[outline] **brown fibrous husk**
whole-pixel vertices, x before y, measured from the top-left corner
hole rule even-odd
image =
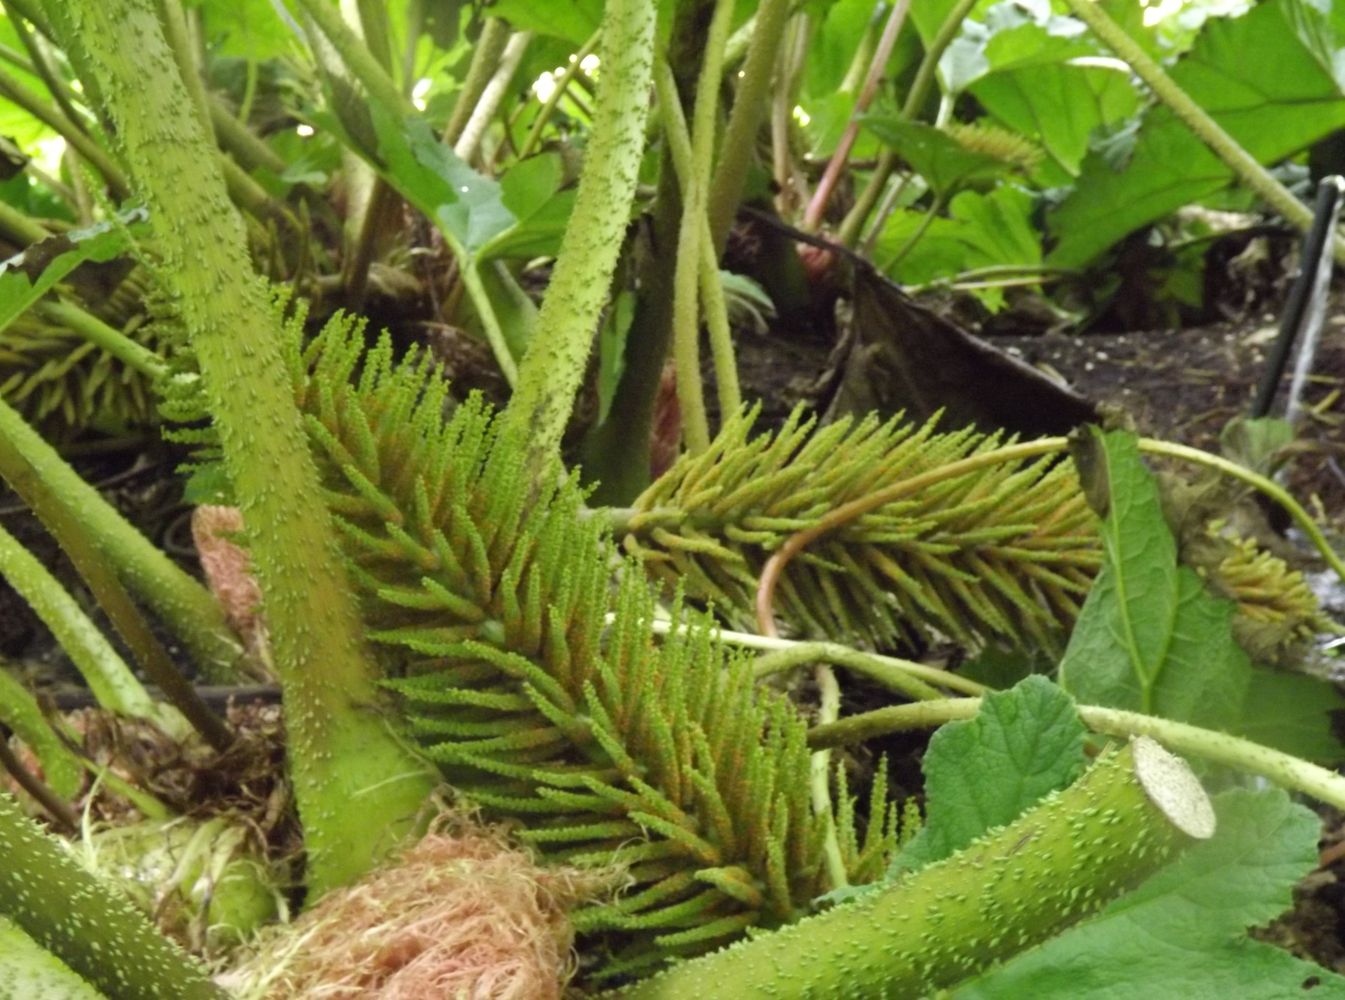
[[[267,974],[267,1000],[433,1000],[440,997],[476,1000],[546,1000],[559,997],[574,970],[573,931],[567,915],[571,908],[614,887],[615,875],[572,868],[541,867],[527,854],[507,842],[501,833],[460,823],[452,832],[432,832],[398,858],[351,887],[332,891],[292,925],[270,939],[247,965],[243,979]]]
[[[267,643],[265,624],[261,614],[261,589],[252,571],[250,553],[238,543],[244,527],[241,512],[237,507],[217,505],[201,505],[192,512],[191,527],[193,539],[207,583],[223,610],[230,625],[241,638],[252,655],[258,655]]]

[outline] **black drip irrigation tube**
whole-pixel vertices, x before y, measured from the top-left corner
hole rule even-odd
[[[1313,224],[1305,239],[1299,273],[1292,287],[1266,369],[1249,414],[1254,419],[1268,416],[1278,391],[1283,374],[1296,342],[1302,337],[1285,409],[1285,418],[1292,424],[1297,419],[1303,386],[1314,361],[1325,312],[1325,306],[1334,259],[1332,251],[1345,183],[1341,176],[1333,175],[1319,181],[1316,197]]]

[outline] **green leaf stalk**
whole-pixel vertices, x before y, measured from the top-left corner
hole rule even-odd
[[[1098,706],[1079,705],[1079,715],[1089,728],[1101,734],[1125,738],[1142,735],[1160,740],[1174,751],[1247,773],[1260,775],[1287,789],[1297,791],[1340,809],[1345,809],[1345,777],[1303,759],[1242,738],[1154,716]],[[948,721],[973,718],[980,707],[980,698],[957,698],[892,706],[854,715],[809,731],[808,742],[811,747],[819,748],[853,744],[895,732],[938,727]]]
[[[68,4],[54,1],[46,5],[82,75],[93,76],[116,126],[119,144],[148,205],[159,268],[198,358],[230,479],[244,516],[273,641],[276,666],[284,691],[291,771],[309,853],[309,887],[320,892],[358,876],[414,829],[417,815],[434,783],[422,764],[394,735],[380,709],[375,667],[365,643],[282,358],[278,323],[264,288],[251,269],[240,221],[229,204],[213,146],[206,140],[150,0]]]
[[[171,735],[182,738],[187,732],[184,722],[176,713],[151,698],[123,660],[78,604],[44,566],[7,531],[0,527],[0,573],[27,602],[48,627],[79,670],[100,704],[110,710],[152,722]]]
[[[660,1000],[691,996],[738,1000],[784,996],[901,998],[927,996],[1050,937],[1098,909],[1157,870],[1184,846],[1214,834],[1213,806],[1188,766],[1151,740],[1140,740],[1100,760],[1079,781],[943,861],[927,866],[868,896],[674,968],[614,994],[620,1000]]]
[[[9,406],[0,401],[0,434],[6,445],[43,483],[44,502],[30,502],[44,523],[60,520],[80,525],[114,565],[125,586],[168,625],[206,675],[219,681],[237,678],[242,649],[213,596],[135,528],[101,494],[81,478],[60,455]]]
[[[128,899],[82,868],[63,845],[26,818],[10,795],[0,793],[0,901],[0,912],[111,1000],[226,1000],[226,994],[210,980],[203,968],[157,931]]]
[[[656,5],[650,0],[611,0],[605,8],[602,50],[603,73],[598,89],[598,103],[574,207],[560,247],[558,260],[538,316],[534,334],[520,368],[517,388],[504,415],[506,436],[525,443],[535,469],[539,470],[557,453],[585,368],[598,319],[608,297],[609,287],[628,224],[644,144],[653,66]]]
[[[39,997],[43,1000],[105,1000],[105,996],[95,989],[10,920],[0,917],[0,1000],[25,1000]]]

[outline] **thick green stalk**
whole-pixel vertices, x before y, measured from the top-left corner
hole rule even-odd
[[[599,31],[587,40],[579,51],[573,55],[572,60],[565,68],[561,76],[555,80],[552,90],[539,110],[519,151],[518,159],[525,159],[535,151],[540,143],[541,133],[553,114],[560,101],[579,72],[584,59],[596,49],[601,36]],[[458,109],[455,104],[455,116]]]
[[[103,148],[65,116],[59,109],[51,106],[7,74],[0,72],[0,96],[11,101],[61,135],[75,152],[95,168],[118,198],[124,198],[129,190],[125,175]]]
[[[8,794],[0,794],[0,911],[41,945],[112,1000],[228,1000],[225,992],[211,981],[204,969],[156,930],[126,897],[84,869],[63,846],[27,818]]]
[[[1345,809],[1345,777],[1310,762],[1239,737],[1154,716],[1098,706],[1080,705],[1077,710],[1084,723],[1096,732],[1118,737],[1147,736],[1157,739],[1175,751],[1247,773],[1260,775],[1290,790],[1297,791],[1339,809]],[[980,706],[980,698],[957,698],[892,706],[855,715],[809,730],[809,746],[818,748],[848,745],[897,732],[934,728],[950,721],[974,718]]]
[[[152,722],[176,737],[185,736],[186,728],[181,719],[151,698],[123,660],[78,604],[44,566],[7,531],[0,527],[0,574],[24,599],[48,628],[78,669],[99,703],[106,709]]]
[[[240,221],[228,202],[218,160],[195,115],[149,0],[93,0],[71,5],[51,0],[48,11],[99,83],[126,159],[150,210],[154,250],[197,357],[231,481],[248,529],[249,546],[263,593],[277,671],[284,693],[290,766],[308,851],[310,886],[320,892],[359,876],[415,828],[417,815],[434,783],[426,769],[396,738],[379,710],[378,671],[363,642],[361,626],[282,356],[279,323],[264,286],[252,271]]]
[[[443,134],[443,142],[451,147],[457,142],[466,126],[478,101],[489,83],[503,54],[511,33],[509,23],[500,18],[490,17],[485,19],[474,47],[468,70],[463,82],[463,88],[456,100]]]
[[[95,989],[10,920],[0,917],[0,979],[6,991],[1,995],[12,998],[30,997],[45,1000],[105,1000],[105,995]]]
[[[1161,867],[1181,848],[1214,834],[1213,805],[1188,767],[1151,740],[1142,739],[1099,761],[1073,786],[1053,794],[1015,820],[941,862],[926,867],[873,894],[672,969],[614,995],[622,1000],[660,1000],[685,997],[742,1000],[785,996],[818,998],[929,996],[1050,937],[1096,911]]]
[[[162,378],[168,367],[159,355],[128,337],[83,308],[58,299],[41,302],[36,309],[42,316],[57,325],[66,327],[133,369],[152,379]]]
[[[207,707],[190,682],[180,673],[127,591],[106,551],[100,547],[81,519],[59,501],[48,482],[7,436],[0,432],[0,475],[42,520],[80,574],[145,673],[211,746],[222,752],[233,740],[233,734],[223,720]]]
[[[1294,226],[1304,232],[1310,230],[1313,220],[1313,212],[1277,180],[1180,87],[1144,49],[1110,18],[1096,0],[1067,0],[1072,13],[1087,24],[1096,36],[1126,62],[1160,100],[1213,152],[1227,165],[1238,178]],[[1336,236],[1333,246],[1336,260],[1345,263],[1345,239]]]
[[[47,495],[53,499],[53,509],[38,508],[35,513],[46,522],[53,515],[78,521],[103,549],[129,590],[154,611],[183,643],[197,665],[208,677],[222,681],[237,679],[243,650],[233,635],[214,596],[132,526],[99,492],[86,482],[12,408],[0,401],[0,434],[47,485]]]
[[[736,90],[719,160],[715,170],[708,201],[708,211],[715,261],[722,255],[743,189],[749,167],[754,158],[757,135],[769,109],[769,95],[776,59],[792,5],[789,0],[762,0],[757,12],[749,49]]]
[[[656,4],[651,0],[612,0],[607,5],[603,29],[602,76],[599,86],[598,105],[572,214],[563,237],[557,263],[538,316],[536,329],[520,369],[518,387],[504,414],[505,434],[527,443],[534,464],[540,465],[556,454],[586,367],[594,332],[605,303],[629,219],[643,148],[652,74]]]
[[[691,171],[683,185],[683,214],[679,232],[674,280],[673,317],[673,350],[686,447],[694,455],[709,447],[709,426],[704,404],[699,358],[699,304],[697,295],[700,270],[700,246],[705,224],[709,183],[713,160],[718,91],[722,75],[722,60],[733,8],[731,0],[717,0],[707,35],[692,117],[691,140]]]

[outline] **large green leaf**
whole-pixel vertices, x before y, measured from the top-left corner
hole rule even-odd
[[[1246,928],[1272,920],[1291,905],[1293,884],[1316,866],[1320,823],[1309,809],[1292,803],[1282,790],[1231,791],[1216,798],[1217,832],[1212,839],[1199,843],[1136,890],[1114,901],[1100,915],[954,989],[955,1000],[1076,1000],[1132,1000],[1137,997],[1180,997],[1184,1000],[1277,1000],[1290,997],[1345,995],[1345,978],[1247,937]],[[1315,979],[1320,992],[1311,992],[1306,985]]]
[[[960,224],[951,218],[937,217],[925,224],[926,210],[898,209],[887,219],[876,243],[872,257],[875,264],[881,271],[903,284],[918,284],[946,278],[968,268],[969,247],[959,238]],[[911,239],[918,235],[918,243],[895,264],[893,259],[904,250]]]
[[[1256,671],[1231,632],[1234,604],[1207,592],[1197,572],[1177,562],[1177,546],[1163,516],[1156,482],[1141,462],[1135,437],[1127,432],[1095,433],[1080,451],[1082,477],[1092,503],[1107,510],[1100,529],[1106,560],[1084,605],[1059,668],[1059,683],[1081,702],[1138,711],[1243,734],[1284,750],[1326,760],[1339,756],[1339,745],[1330,736],[1328,712],[1345,704],[1329,685],[1303,676]]]
[[[514,225],[517,220],[504,204],[499,183],[476,172],[436,136],[430,126],[419,115],[400,118],[374,104],[371,109],[385,175],[397,190],[430,219],[435,221],[458,253],[473,259],[482,247]]]
[[[969,721],[948,723],[935,732],[922,763],[926,779],[926,822],[917,836],[895,860],[894,871],[913,868],[942,859],[962,849],[990,829],[1007,824],[1047,794],[1069,785],[1085,770],[1085,730],[1068,695],[1045,677],[1032,675],[1010,690],[987,695],[977,716]]]
[[[1224,727],[1237,719],[1250,682],[1251,662],[1234,641],[1231,632],[1232,603],[1208,596],[1196,572],[1178,564],[1175,540],[1163,519],[1157,484],[1140,460],[1135,436],[1123,432],[1095,433],[1087,444],[1089,460],[1083,463],[1085,485],[1094,503],[1105,502],[1107,512],[1100,529],[1107,560],[1087,599],[1059,668],[1060,683],[1081,702],[1130,709],[1205,725]]]
[[[504,19],[517,30],[528,30],[543,35],[561,38],[580,46],[597,30],[602,16],[603,0],[546,0],[542,3],[535,0],[497,0],[489,9],[490,14]]]
[[[970,92],[1003,125],[1035,142],[1050,154],[1042,180],[1048,184],[1060,184],[1077,175],[1089,145],[1090,137],[1099,127],[1119,122],[1135,113],[1140,99],[1127,75],[1101,66],[1055,63],[1042,65],[1024,65],[988,74],[971,85]]]
[[[985,21],[967,20],[939,65],[946,88],[957,94],[985,75],[1017,68],[1061,63],[1074,57],[1098,55],[1097,45],[1085,35],[1086,28],[1080,21],[1052,13],[1048,5],[1029,6],[1012,2],[1000,2],[985,11]]]
[[[872,256],[876,265],[895,279],[908,284],[918,284],[945,278],[970,269],[998,265],[1032,265],[1042,259],[1041,241],[1032,221],[1035,200],[1029,192],[1014,186],[1002,185],[988,194],[965,190],[950,200],[948,217],[935,218],[895,268],[892,263],[923,223],[925,212],[904,210],[893,214],[884,227]],[[972,292],[993,312],[1004,303],[1003,289],[987,288]]]
[[[277,14],[284,9],[267,0],[186,0],[184,6],[199,10],[202,21],[202,33],[214,56],[234,56],[249,60],[264,60],[291,54],[302,37],[297,23],[286,14]]]
[[[518,220],[480,249],[482,258],[530,258],[556,255],[574,203],[575,189],[560,190],[565,174],[559,153],[545,153],[514,164],[500,179],[500,192],[503,205]]]
[[[1263,163],[1277,162],[1345,124],[1345,88],[1335,64],[1335,49],[1329,26],[1320,13],[1300,0],[1267,0],[1240,18],[1210,21],[1189,53],[1171,71],[1172,78],[1255,158]],[[1218,192],[1232,182],[1232,172],[1165,107],[1155,107],[1146,117],[1128,162],[1119,168],[1097,153],[1086,158],[1077,186],[1050,217],[1050,229],[1060,240],[1050,256],[1051,263],[1069,267],[1085,263],[1129,232],[1180,207]]]
[[[573,205],[573,192],[559,190],[564,172],[558,155],[547,153],[516,164],[498,181],[476,172],[437,137],[428,123],[418,115],[399,120],[377,108],[372,116],[384,175],[401,194],[441,228],[463,266],[503,257],[530,257],[554,254]]]

